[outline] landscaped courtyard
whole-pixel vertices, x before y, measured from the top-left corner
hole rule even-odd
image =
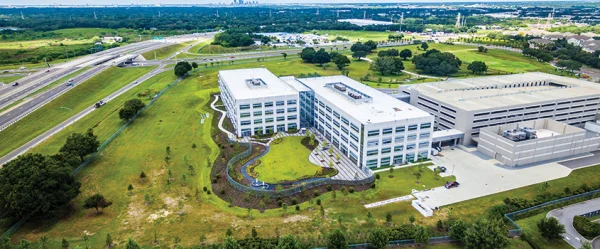
[[[314,177],[323,177],[324,169],[310,162],[308,158],[311,151],[300,142],[306,137],[300,136],[289,136],[281,138],[280,143],[275,140],[270,144],[270,151],[264,157],[260,158],[260,164],[254,168],[254,176],[260,180],[269,183],[276,183],[285,182]]]

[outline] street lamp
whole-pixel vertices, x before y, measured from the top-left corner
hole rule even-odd
[[[71,122],[74,126],[74,117],[72,112],[73,110],[67,107],[62,106],[59,108],[69,110],[71,115],[72,122]],[[64,126],[63,124],[63,129],[64,129],[66,124]]]

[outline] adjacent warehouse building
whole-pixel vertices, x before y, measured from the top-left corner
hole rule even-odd
[[[561,158],[572,156],[598,150],[600,145],[600,136],[596,133],[572,126],[546,118],[522,122],[482,128],[480,134],[477,149],[484,154],[508,166],[516,166]]]
[[[403,163],[429,157],[430,152],[434,118],[424,111],[344,76],[323,77],[299,79],[292,77],[277,77],[265,69],[224,70],[219,72],[219,85],[228,116],[234,125],[238,136],[249,136],[271,131],[287,131],[291,129],[314,127],[328,142],[360,167],[377,167]]]
[[[455,79],[444,81],[420,84],[404,87],[402,91],[410,95],[410,103],[435,116],[435,125],[437,130],[445,130],[454,129],[465,134],[460,143],[467,145],[477,141],[480,137],[481,129],[487,127],[548,118],[574,126],[582,126],[587,122],[596,120],[596,116],[600,102],[600,88],[598,84],[582,80],[543,73],[526,73],[519,74],[463,79]]]

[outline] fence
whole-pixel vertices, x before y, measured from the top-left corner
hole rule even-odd
[[[580,198],[585,198],[592,199],[596,194],[600,194],[600,189],[595,190],[581,194],[571,196],[544,203],[531,207],[521,210],[505,214],[504,217],[508,219],[509,221],[516,229],[512,229],[508,231],[510,237],[518,236],[522,234],[522,229],[514,220],[520,215],[525,214],[534,210],[546,207],[554,207],[551,205],[556,205],[556,208],[561,207],[567,204],[572,204],[569,201],[575,200]],[[577,200],[578,203],[581,200]],[[566,204],[563,202],[568,202]]]
[[[442,236],[438,237],[431,237],[429,240],[429,244],[447,243],[451,242],[455,242],[458,241],[453,239],[448,236]],[[417,244],[414,239],[409,239],[405,240],[393,240],[388,243],[388,246],[402,246],[415,245]],[[369,248],[370,243],[363,243],[359,244],[353,244],[349,245],[349,248],[358,249],[365,249]],[[312,248],[315,249],[326,249],[326,247],[319,247],[317,248]]]
[[[372,183],[375,179],[372,173],[370,177],[360,180],[353,181],[343,180],[334,180],[329,178],[323,179],[317,179],[310,181],[304,181],[290,188],[279,190],[273,190],[250,187],[239,183],[232,178],[229,173],[232,166],[236,163],[250,155],[252,151],[252,147],[251,143],[239,143],[249,149],[235,156],[227,163],[226,174],[228,182],[236,189],[243,192],[248,192],[256,196],[264,195],[264,194],[268,195],[272,198],[288,196],[299,193],[305,190],[325,185],[363,185]]]
[[[592,217],[593,216],[600,215],[600,209],[595,211],[590,212],[580,215],[581,216],[588,218]]]
[[[154,103],[158,98],[173,86],[179,82],[184,78],[180,77],[172,83],[166,87],[160,92],[143,108],[140,111],[124,124],[103,143],[100,146],[95,153],[90,156],[73,171],[72,174],[75,175],[79,173],[82,169],[95,159],[102,150],[109,144],[134,120],[142,113]],[[5,232],[3,236],[8,237],[18,230],[30,217],[28,214],[26,217],[22,218]]]

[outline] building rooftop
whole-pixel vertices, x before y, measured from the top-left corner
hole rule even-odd
[[[375,123],[424,117],[429,117],[429,114],[413,106],[399,100],[387,94],[370,87],[364,85],[350,78],[343,76],[332,76],[328,77],[322,77],[297,79],[323,98],[334,104],[339,108],[345,111],[354,118],[362,123],[367,123],[371,122]]]
[[[452,79],[445,81],[417,84],[405,87],[404,89],[408,89],[417,90],[421,95],[467,111],[504,108],[507,107],[558,101],[560,100],[596,96],[600,96],[600,85],[588,81],[542,73],[525,73],[518,74],[461,79]],[[551,84],[540,84],[540,82],[548,82]]]
[[[288,83],[273,74],[265,68],[255,68],[251,69],[224,70],[219,71],[219,77],[229,89],[232,97],[239,100],[244,99],[262,98],[276,96],[295,94],[299,93],[295,88]]]
[[[556,136],[585,132],[585,130],[580,128],[547,118],[540,119],[507,124],[482,128],[482,131],[486,130],[496,134],[514,142],[525,141],[535,139],[541,139]],[[521,135],[522,135],[521,139],[510,139]],[[531,137],[528,133],[533,134]],[[512,136],[509,134],[512,133]]]

